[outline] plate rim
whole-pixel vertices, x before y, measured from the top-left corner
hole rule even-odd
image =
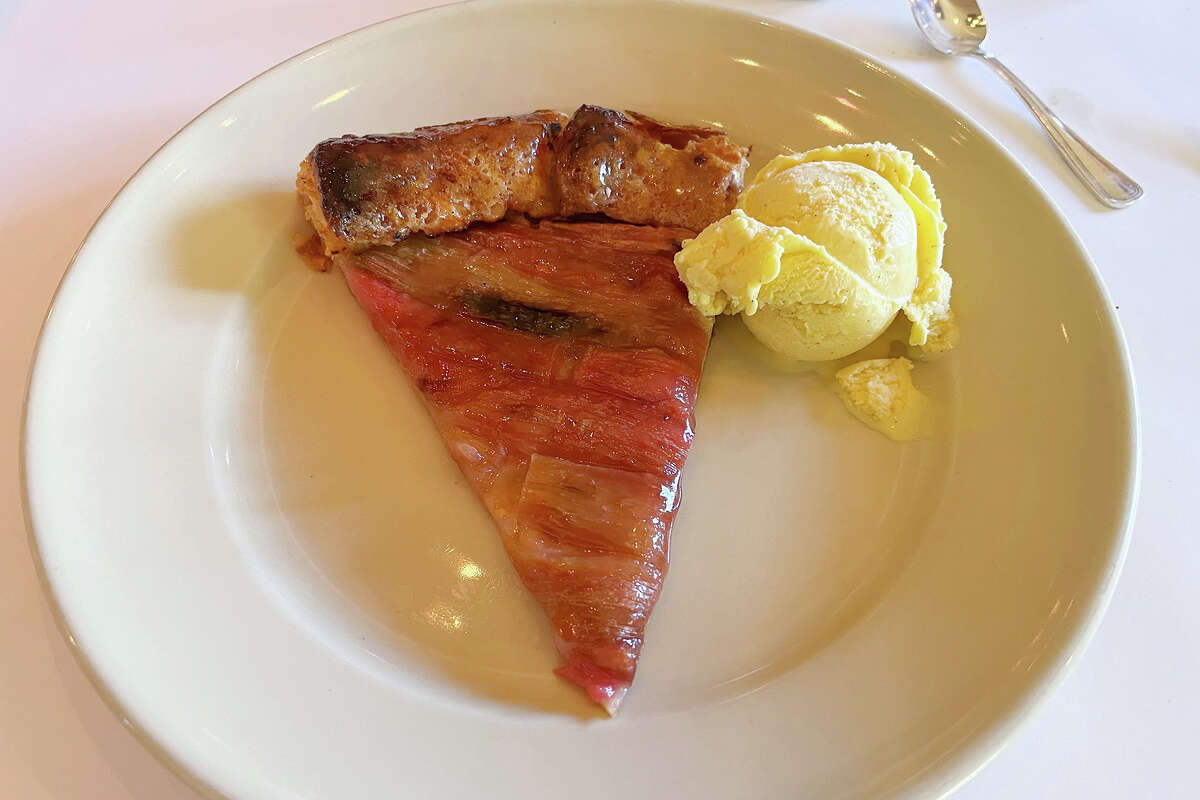
[[[707,0],[586,0],[589,5],[630,6],[660,6],[682,14],[697,9],[757,24],[793,35],[821,40],[911,90],[927,96],[956,115],[999,152],[1039,194],[1082,257],[1104,307],[1104,320],[1113,334],[1123,376],[1124,400],[1129,412],[1125,441],[1128,457],[1124,476],[1125,492],[1105,568],[1075,628],[1065,638],[1051,662],[1030,686],[981,730],[897,788],[897,796],[914,797],[931,790],[937,798],[948,798],[990,764],[1030,723],[1069,676],[1095,636],[1111,602],[1129,551],[1141,490],[1142,466],[1142,436],[1137,387],[1129,346],[1107,286],[1086,246],[1055,200],[1003,142],[953,102],[916,79],[896,70],[859,48],[826,34],[750,11]],[[44,337],[57,303],[94,232],[122,196],[160,155],[191,127],[263,77],[320,54],[326,48],[410,17],[453,15],[468,7],[541,6],[572,6],[585,0],[456,0],[441,5],[418,9],[381,19],[328,38],[278,62],[238,84],[190,118],[150,154],[113,194],[79,241],[51,295],[34,340],[21,403],[18,458],[21,507],[31,559],[47,606],[77,665],[108,708],[146,751],[199,795],[216,800],[228,797],[149,732],[102,678],[76,638],[45,567],[32,514],[28,468],[28,428],[31,390],[42,352]]]

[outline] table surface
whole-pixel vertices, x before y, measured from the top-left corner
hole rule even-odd
[[[753,0],[725,3],[798,25],[858,47],[944,96],[1000,139],[1046,189],[1086,244],[1111,292],[1133,354],[1144,443],[1142,489],[1132,546],[1110,609],[1095,638],[1061,687],[1003,752],[957,795],[962,798],[1182,798],[1200,795],[1200,781],[1192,764],[1200,729],[1200,542],[1194,520],[1200,475],[1200,439],[1195,432],[1200,370],[1194,366],[1200,274],[1195,231],[1200,201],[1200,82],[1184,35],[1199,6],[1180,0],[1158,3],[1152,16],[1121,0],[988,0],[989,45],[1083,136],[1143,184],[1147,195],[1131,208],[1113,213],[1089,200],[1016,97],[978,61],[940,57],[922,43],[903,0]],[[0,239],[7,243],[0,319],[0,465],[0,796],[28,800],[47,798],[195,800],[196,795],[138,745],[92,689],[56,628],[32,567],[20,499],[17,446],[25,380],[38,327],[75,247],[122,183],[162,142],[205,107],[248,78],[320,40],[433,2],[429,0],[219,0],[182,4],[132,0],[92,2],[0,0],[0,74],[8,105],[0,131]]]

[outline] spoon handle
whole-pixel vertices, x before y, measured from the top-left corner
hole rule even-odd
[[[1125,208],[1143,195],[1142,187],[1098,153],[1061,120],[1034,92],[998,59],[982,51],[977,50],[969,53],[990,65],[1026,103],[1043,127],[1068,165],[1102,203],[1113,208]]]

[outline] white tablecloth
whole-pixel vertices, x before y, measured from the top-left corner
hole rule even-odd
[[[728,3],[808,28],[862,49],[948,98],[1000,139],[1050,193],[1086,244],[1109,287],[1131,347],[1140,399],[1144,463],[1140,507],[1125,571],[1104,624],[1059,691],[1008,746],[959,796],[963,798],[1190,798],[1200,796],[1194,764],[1200,731],[1200,526],[1194,521],[1200,494],[1200,370],[1196,352],[1200,337],[1200,76],[1190,35],[1199,6],[1180,0],[1143,5],[1117,0],[986,0],[991,47],[1089,141],[1143,184],[1147,195],[1129,210],[1107,212],[1087,197],[1013,94],[979,62],[942,58],[922,43],[903,0],[753,0]],[[428,0],[211,0],[181,4],[143,0],[0,0],[0,227],[4,249],[0,329],[0,475],[0,798],[192,799],[196,796],[139,745],[105,706],[76,665],[50,616],[31,563],[21,508],[17,454],[21,398],[38,325],[74,249],[119,186],[159,144],[215,99],[283,58],[339,33],[432,3]]]

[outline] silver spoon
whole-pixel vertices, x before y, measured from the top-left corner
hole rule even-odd
[[[925,36],[935,49],[949,55],[967,55],[975,57],[991,66],[1025,102],[1039,121],[1067,164],[1101,202],[1112,208],[1125,208],[1143,195],[1142,187],[1094,150],[1073,131],[1025,84],[1001,62],[980,48],[987,33],[986,21],[975,0],[909,0],[914,19]]]

